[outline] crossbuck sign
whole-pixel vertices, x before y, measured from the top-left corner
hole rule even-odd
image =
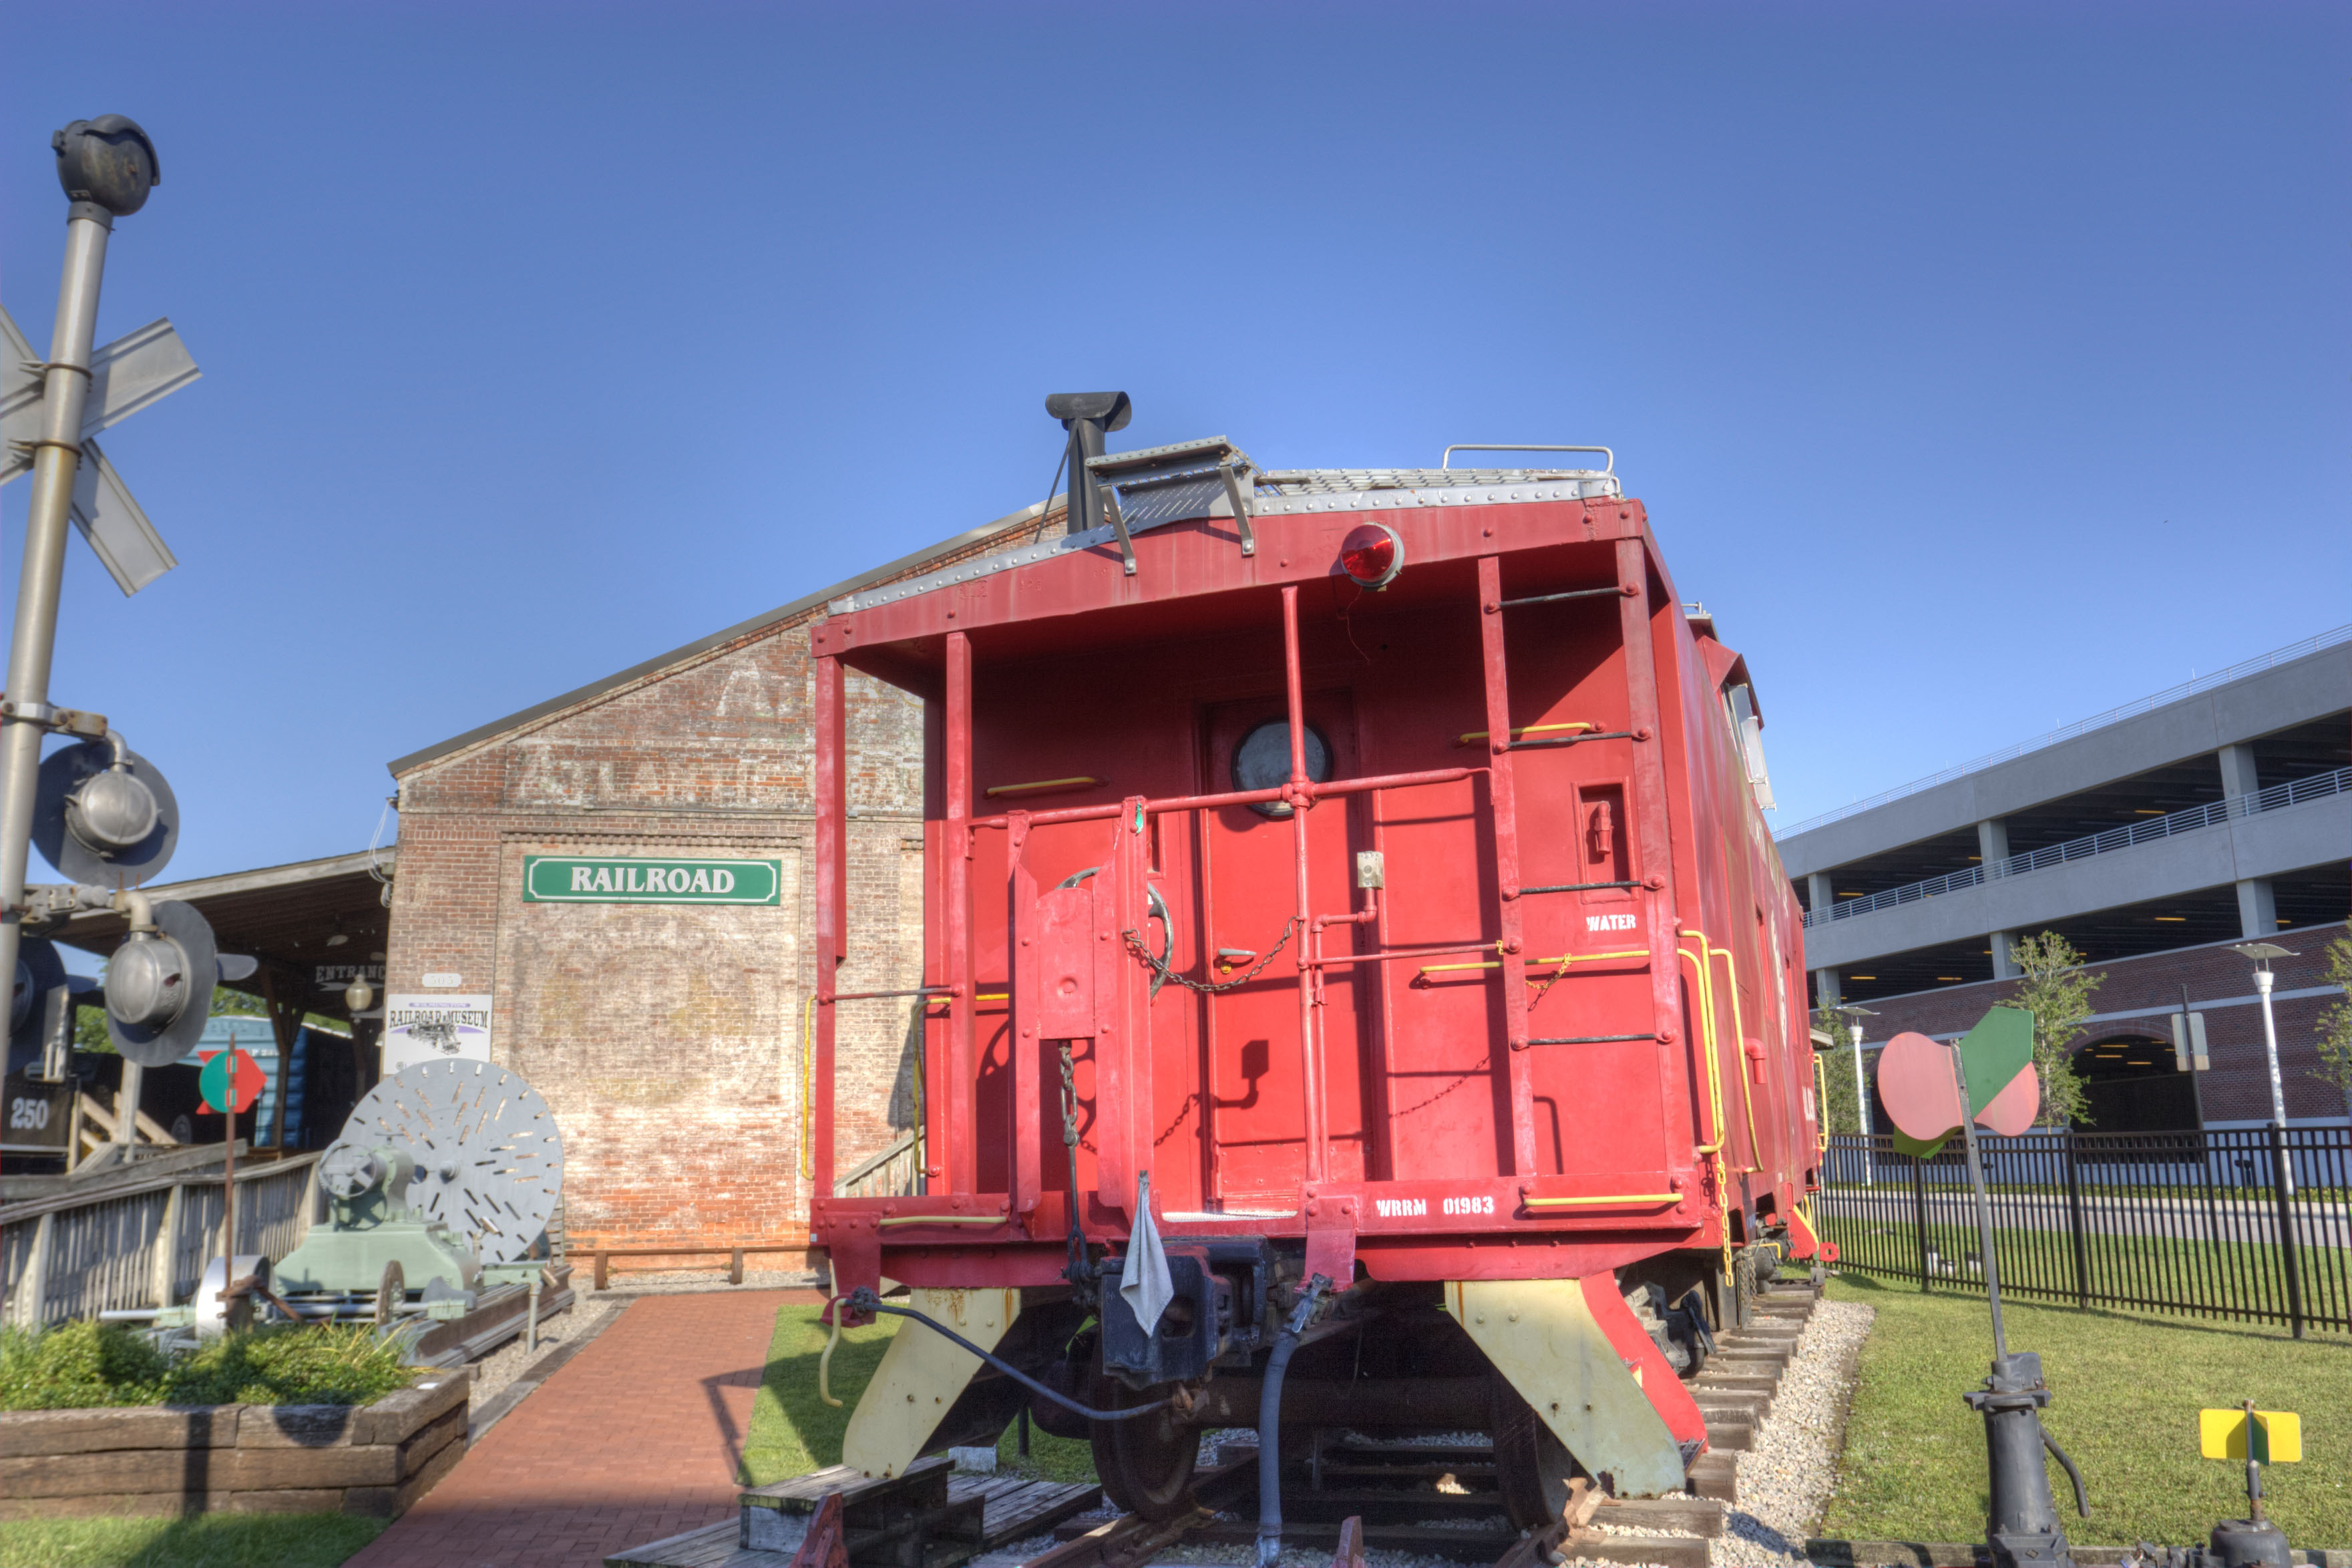
[[[168,320],[158,320],[95,351],[91,356],[90,384],[80,436],[81,461],[69,515],[126,596],[132,595],[178,563],[92,437],[197,379],[201,373]],[[45,367],[5,310],[0,310],[0,485],[31,470],[33,444],[42,434]]]

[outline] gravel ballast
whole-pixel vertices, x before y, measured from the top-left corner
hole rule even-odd
[[[1861,1348],[1874,1315],[1869,1306],[1824,1300],[1817,1304],[1781,1378],[1766,1419],[1755,1433],[1754,1447],[1737,1458],[1737,1501],[1726,1510],[1724,1533],[1711,1543],[1710,1562],[1731,1568],[1781,1568],[1804,1563],[1803,1543],[1820,1518],[1834,1483],[1839,1447]]]

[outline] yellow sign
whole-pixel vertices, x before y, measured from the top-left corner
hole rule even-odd
[[[2303,1458],[2299,1415],[2294,1413],[2258,1411],[2252,1412],[2252,1458],[2261,1463],[2299,1462]],[[2207,1458],[2243,1461],[2249,1458],[2248,1413],[2242,1408],[2201,1409],[2200,1424],[2201,1455]]]

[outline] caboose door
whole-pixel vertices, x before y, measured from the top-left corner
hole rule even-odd
[[[1297,913],[1297,839],[1289,807],[1276,803],[1202,813],[1201,944],[1211,980],[1229,984],[1265,965],[1248,984],[1207,996],[1204,1038],[1208,1068],[1207,1191],[1227,1210],[1290,1207],[1308,1170],[1309,1054],[1301,1037],[1300,963],[1309,946],[1308,931],[1292,924]],[[1332,970],[1316,1018],[1322,1038],[1322,1124],[1329,1179],[1361,1180],[1366,1171],[1366,1116],[1360,981],[1353,968]],[[1271,696],[1264,700],[1220,705],[1204,715],[1204,789],[1213,791],[1277,787],[1288,778],[1290,741],[1285,702]],[[1314,915],[1345,914],[1353,900],[1353,850],[1370,842],[1357,826],[1357,796],[1325,801],[1307,811],[1308,895]],[[1318,782],[1359,773],[1353,710],[1346,692],[1307,697],[1307,772]],[[1355,926],[1327,931],[1326,952],[1349,951]]]

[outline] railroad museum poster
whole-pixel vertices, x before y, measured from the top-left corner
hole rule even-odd
[[[488,994],[393,994],[386,1000],[382,1072],[385,1077],[419,1063],[455,1058],[490,1061],[491,997]]]
[[[524,858],[523,900],[528,902],[652,902],[777,906],[780,902],[784,864],[779,859],[673,859],[635,857],[593,858],[530,855]]]

